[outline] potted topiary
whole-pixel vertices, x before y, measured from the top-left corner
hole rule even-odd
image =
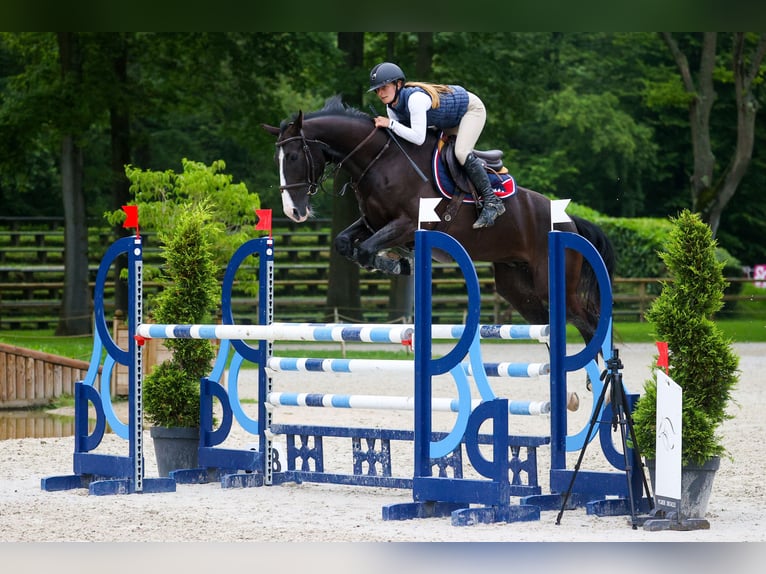
[[[150,433],[153,439],[160,476],[168,476],[170,471],[181,468],[196,468],[199,442],[200,412],[200,380],[210,373],[215,354],[211,341],[204,339],[167,339],[165,343],[171,358],[159,364],[143,381],[144,415],[151,424]],[[162,244],[161,253],[165,263],[162,272],[164,287],[151,301],[151,317],[158,323],[198,324],[210,321],[220,296],[209,228],[210,214],[205,203],[188,206],[168,229],[160,231],[158,235]]]
[[[148,316],[157,323],[209,323],[220,302],[220,281],[223,268],[237,247],[255,235],[255,210],[261,205],[258,196],[249,192],[244,184],[233,182],[231,176],[224,173],[225,163],[218,159],[209,166],[183,158],[183,172],[144,170],[128,165],[126,171],[140,216],[142,231],[160,239],[163,264],[158,267],[144,260],[144,278],[161,281],[165,288],[147,303]],[[160,474],[164,476],[176,468],[196,468],[200,420],[200,379],[210,374],[214,352],[210,341],[202,340],[165,340],[171,359],[159,364],[145,379],[143,389],[144,411],[155,446]],[[165,461],[166,445],[181,441],[168,441],[165,436],[190,436],[186,441],[193,459]],[[242,268],[239,278],[246,293],[256,295],[258,282],[251,280],[255,273]],[[117,210],[106,215],[115,226],[124,220],[124,210]]]
[[[685,209],[677,218],[671,218],[672,225],[665,251],[659,254],[667,269],[669,280],[662,282],[662,292],[652,303],[645,317],[653,324],[657,340],[668,343],[669,375],[682,388],[682,501],[680,514],[682,518],[704,518],[715,472],[722,456],[727,453],[719,432],[721,424],[732,416],[726,411],[739,376],[739,358],[734,352],[731,344],[713,320],[715,313],[723,307],[723,294],[727,284],[722,272],[724,264],[716,260],[716,242],[710,229],[697,214]],[[656,423],[657,373],[659,368],[655,363],[651,379],[644,383],[644,392],[638,401],[633,416],[636,438],[652,475],[652,462],[655,457],[657,432]],[[708,478],[699,480],[700,473]]]

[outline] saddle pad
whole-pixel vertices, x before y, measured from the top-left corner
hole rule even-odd
[[[441,158],[442,148],[438,144],[435,148],[432,161],[432,170],[435,188],[447,199],[451,199],[455,191],[456,185],[445,163]],[[502,198],[507,198],[513,195],[516,191],[516,186],[514,178],[508,172],[497,174],[492,171],[488,171],[488,176],[492,187],[497,197]],[[463,200],[464,203],[474,203],[473,197],[468,193]]]

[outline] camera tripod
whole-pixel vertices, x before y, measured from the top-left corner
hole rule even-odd
[[[600,379],[604,384],[592,415],[587,433],[556,520],[556,524],[559,525],[572,490],[594,428],[598,420],[607,395],[608,390],[612,409],[612,416],[611,425],[614,432],[619,425],[620,430],[631,513],[631,525],[634,530],[639,524],[636,505],[633,494],[633,462],[629,453],[626,429],[629,433],[632,444],[633,456],[639,462],[642,475],[643,487],[652,508],[653,503],[646,477],[644,473],[630,409],[622,380],[621,370],[623,366],[619,358],[618,349],[613,348],[611,358],[607,360],[606,369],[602,372]]]

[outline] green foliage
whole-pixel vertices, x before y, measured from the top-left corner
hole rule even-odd
[[[127,163],[158,171],[174,168],[179,156],[210,163],[224,157],[229,173],[258,193],[265,206],[279,206],[279,188],[273,162],[274,139],[259,128],[261,123],[275,124],[300,109],[316,109],[329,95],[364,88],[368,69],[383,58],[397,60],[414,80],[418,69],[431,69],[422,80],[460,83],[481,97],[487,108],[487,122],[478,147],[503,149],[508,167],[520,185],[585,204],[611,216],[664,218],[690,205],[689,175],[694,153],[689,135],[688,98],[668,50],[657,33],[553,32],[365,32],[363,61],[350,67],[335,32],[73,32],[82,60],[81,82],[63,81],[56,32],[0,32],[0,198],[6,215],[60,215],[59,155],[62,129],[74,133],[83,152],[84,184],[89,215],[118,207],[124,166],[113,161],[113,142],[126,142]],[[766,203],[763,198],[766,130],[756,130],[752,163],[724,213],[717,234],[719,242],[749,266],[760,262],[766,223]],[[731,83],[732,35],[720,32],[715,72],[716,97],[710,132],[713,153],[723,169],[737,140],[735,92]],[[699,33],[677,34],[694,70]],[[329,193],[315,196],[320,215],[329,215],[335,198]],[[746,37],[746,65],[759,36],[753,32]],[[766,64],[754,80],[754,97],[759,98]],[[373,94],[365,94],[366,102],[380,104]],[[634,265],[638,257],[620,257]]]
[[[162,323],[201,323],[210,322],[220,297],[218,276],[220,269],[213,254],[223,235],[220,222],[214,222],[217,213],[210,198],[218,186],[207,187],[214,172],[202,169],[198,165],[185,163],[185,167],[190,167],[191,176],[187,177],[166,173],[152,173],[129,169],[131,180],[139,190],[152,190],[162,197],[162,201],[145,204],[150,215],[147,219],[156,225],[165,221],[157,236],[162,241],[162,277],[165,287],[152,300],[152,314],[155,321]],[[164,342],[171,352],[171,358],[159,365],[144,380],[144,408],[147,419],[156,425],[168,427],[178,426],[191,427],[199,426],[200,399],[199,394],[200,379],[210,373],[215,353],[209,340],[173,339]],[[152,187],[149,183],[163,182],[164,186]]]
[[[193,379],[189,373],[181,369],[179,365],[172,361],[165,361],[157,366],[144,381],[144,409],[147,419],[155,425],[163,427],[199,427],[200,421],[199,415],[200,403],[199,379]],[[209,341],[201,341],[209,344]]]
[[[172,170],[158,171],[144,170],[128,165],[125,171],[131,183],[130,190],[134,198],[133,204],[138,205],[140,230],[142,234],[157,233],[161,242],[165,243],[169,236],[168,230],[175,230],[179,218],[183,216],[190,205],[204,204],[209,217],[205,227],[205,232],[211,243],[211,252],[216,266],[214,277],[220,280],[225,266],[237,248],[258,233],[254,229],[256,219],[255,210],[261,206],[258,194],[250,193],[244,183],[234,183],[231,175],[223,173],[227,165],[221,160],[214,161],[210,166],[183,158],[182,163],[183,170],[180,174]],[[258,284],[253,271],[243,266],[238,277],[249,294],[256,295]],[[112,225],[119,225],[125,220],[125,213],[120,209],[104,215]],[[151,278],[159,275],[159,270],[146,264],[144,271],[147,277]]]
[[[621,277],[660,277],[666,274],[660,258],[657,254],[666,242],[670,231],[670,225],[667,221],[653,218],[608,218],[603,216],[595,220],[602,228],[612,242],[615,252],[619,254],[615,275]]]
[[[662,292],[649,309],[646,317],[655,327],[657,340],[667,342],[669,350],[670,376],[683,390],[682,456],[683,462],[701,464],[710,457],[724,455],[726,450],[717,431],[721,423],[728,418],[727,407],[738,379],[738,358],[731,348],[731,341],[712,320],[713,315],[722,308],[726,282],[722,272],[723,264],[716,259],[716,243],[709,228],[697,215],[685,209],[674,221],[665,251],[660,254],[673,281],[664,281]],[[647,458],[654,458],[656,430],[656,367],[652,379],[645,383],[643,396],[639,399],[633,416],[638,443]]]

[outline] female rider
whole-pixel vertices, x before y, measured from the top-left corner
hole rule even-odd
[[[375,66],[370,73],[370,92],[374,91],[386,107],[388,117],[379,116],[374,119],[376,127],[389,129],[396,135],[417,145],[422,145],[426,138],[426,129],[433,125],[448,134],[456,134],[455,155],[483,199],[483,207],[477,220],[473,225],[474,229],[492,226],[496,218],[506,211],[502,201],[495,195],[484,167],[473,151],[486,121],[486,109],[478,97],[461,86],[412,82],[406,82],[405,74],[398,65],[388,62],[384,62]]]

